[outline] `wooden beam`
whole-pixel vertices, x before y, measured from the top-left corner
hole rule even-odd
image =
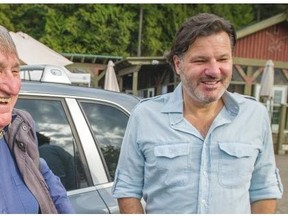
[[[153,56],[155,57],[151,56],[153,57],[127,57],[125,60],[129,62],[129,63],[133,65],[138,65],[140,64],[145,65],[149,65],[153,64],[153,62],[157,61],[159,65],[160,64],[163,64],[167,63],[166,60],[166,58],[162,56]]]
[[[288,70],[286,69],[282,69],[282,73],[283,73],[287,81],[288,81]]]
[[[235,67],[239,73],[240,75],[243,79],[245,82],[247,75],[246,74],[240,65],[235,65]]]
[[[132,74],[136,71],[139,71],[140,70],[142,65],[134,65],[123,69],[119,71],[118,70],[118,74],[117,72],[118,76],[122,76],[130,74]]]
[[[234,81],[232,80],[230,84],[230,85],[233,84],[237,85],[241,84],[242,85],[246,83],[243,81]]]
[[[102,79],[106,74],[106,68],[105,71],[104,70],[101,74],[100,72],[100,76],[98,73],[98,81]]]
[[[259,67],[254,73],[252,76],[253,76],[253,80],[255,81],[259,75],[263,72],[264,68],[265,67]]]
[[[252,59],[246,58],[234,57],[233,60],[233,64],[245,65],[250,66],[255,66],[264,67],[268,59],[266,60]],[[277,61],[273,61],[274,65],[274,68],[281,68],[288,69],[288,62]]]

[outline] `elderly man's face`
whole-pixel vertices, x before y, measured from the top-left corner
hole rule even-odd
[[[0,129],[2,129],[11,122],[12,112],[17,100],[19,91],[20,91],[21,83],[19,68],[20,64],[18,59],[16,55],[11,53],[6,53],[0,52]]]

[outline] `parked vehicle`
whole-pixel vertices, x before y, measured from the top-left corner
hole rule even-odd
[[[51,168],[61,179],[68,192],[69,197],[77,213],[92,213],[96,214],[115,213],[119,213],[117,202],[111,195],[111,189],[113,182],[114,175],[117,164],[122,141],[130,113],[134,106],[138,103],[139,99],[131,95],[98,89],[92,88],[50,83],[28,82],[22,82],[22,86],[16,107],[28,111],[34,119],[36,124],[36,130],[38,135],[40,156],[45,158]],[[46,142],[46,147],[44,152],[41,145]],[[62,158],[66,158],[63,163]]]
[[[41,64],[37,65],[22,65],[20,68],[20,75],[22,80],[34,81],[41,82],[60,83],[65,84],[70,84],[90,87],[91,77],[91,75],[87,73],[73,73],[71,72],[66,68],[62,66],[49,65],[45,64]]]

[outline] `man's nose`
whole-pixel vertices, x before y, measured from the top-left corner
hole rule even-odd
[[[212,77],[219,75],[220,73],[220,64],[217,64],[219,63],[215,60],[212,61],[207,64],[207,68],[205,70],[205,74],[209,76],[214,76]]]

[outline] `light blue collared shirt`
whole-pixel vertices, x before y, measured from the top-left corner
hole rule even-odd
[[[240,95],[224,92],[223,99],[225,105],[213,122],[205,139],[183,116],[183,108],[182,85],[180,84],[174,92],[149,99],[143,101],[136,106],[129,120],[122,146],[114,184],[112,191],[115,198],[128,197],[143,198],[146,202],[145,211],[148,213],[251,213],[250,204],[256,200],[275,198],[282,198],[283,188],[275,162],[271,130],[267,111],[263,105],[253,100]]]

